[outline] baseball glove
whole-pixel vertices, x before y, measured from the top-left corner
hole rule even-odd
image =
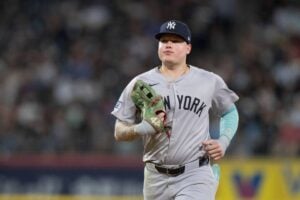
[[[140,109],[141,113],[141,118],[146,121],[153,126],[154,129],[158,132],[166,132],[165,122],[166,118],[166,114],[162,97],[156,93],[154,89],[148,84],[141,80],[137,80],[132,91],[131,96],[132,99],[137,108]]]

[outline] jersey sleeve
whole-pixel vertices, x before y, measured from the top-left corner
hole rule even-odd
[[[136,80],[134,78],[125,88],[121,94],[112,112],[110,113],[114,116],[119,120],[127,122],[131,124],[135,122],[136,118],[136,114],[135,116],[136,111],[136,107],[133,102],[130,95],[133,88],[134,84]]]
[[[216,75],[215,86],[212,103],[212,108],[215,113],[221,116],[236,102],[239,98],[237,94],[228,88],[228,87],[224,81],[220,76]]]

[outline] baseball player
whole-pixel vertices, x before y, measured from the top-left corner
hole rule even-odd
[[[145,164],[144,175],[144,200],[167,200],[171,199],[182,200],[214,200],[218,185],[218,179],[211,168],[211,162],[221,159],[224,155],[226,150],[238,127],[238,113],[235,104],[239,97],[229,89],[221,77],[213,73],[191,65],[187,64],[186,60],[192,49],[191,42],[191,31],[185,23],[175,20],[171,20],[162,24],[159,31],[155,36],[158,41],[158,56],[161,61],[161,65],[154,68],[133,78],[123,91],[112,113],[116,118],[114,138],[118,141],[131,141],[142,137],[144,146],[143,160]],[[154,122],[162,122],[167,129],[159,129],[154,125],[160,125],[151,121],[138,118],[137,114],[138,108],[132,98],[132,92],[138,80],[146,83],[162,97],[165,111],[157,115],[159,120]],[[220,118],[220,138],[211,140],[209,130],[209,112],[211,108]]]

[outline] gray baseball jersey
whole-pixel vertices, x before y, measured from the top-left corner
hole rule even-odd
[[[136,108],[131,99],[130,94],[137,79],[142,80],[150,84],[157,93],[163,96],[165,106],[167,114],[167,125],[171,127],[171,132],[170,137],[163,133],[152,136],[143,136],[144,148],[143,162],[150,161],[156,163],[170,165],[175,165],[188,163],[197,159],[205,153],[201,149],[201,142],[210,138],[209,129],[209,110],[212,109],[216,113],[220,115],[229,109],[239,97],[231,90],[227,86],[221,77],[211,72],[192,66],[190,66],[190,71],[177,79],[177,80],[169,82],[159,71],[157,67],[150,70],[135,77],[127,86],[122,93],[112,113],[117,119],[131,123],[136,123]]]

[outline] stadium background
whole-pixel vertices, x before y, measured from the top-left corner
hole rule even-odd
[[[241,98],[237,105],[240,113],[240,125],[237,134],[228,150],[226,159],[221,162],[222,174],[217,200],[249,199],[258,200],[278,199],[287,200],[300,199],[300,6],[300,2],[296,0],[162,0],[147,0],[143,1],[131,0],[25,0],[0,1],[0,194],[1,199],[141,199],[143,168],[141,161],[142,141],[116,143],[113,138],[113,130],[114,120],[110,113],[122,89],[133,76],[159,63],[156,57],[156,44],[153,35],[162,21],[172,18],[186,21],[192,29],[193,45],[193,52],[188,62],[219,74]],[[218,119],[212,119],[211,132],[213,137],[217,137],[218,127]]]

